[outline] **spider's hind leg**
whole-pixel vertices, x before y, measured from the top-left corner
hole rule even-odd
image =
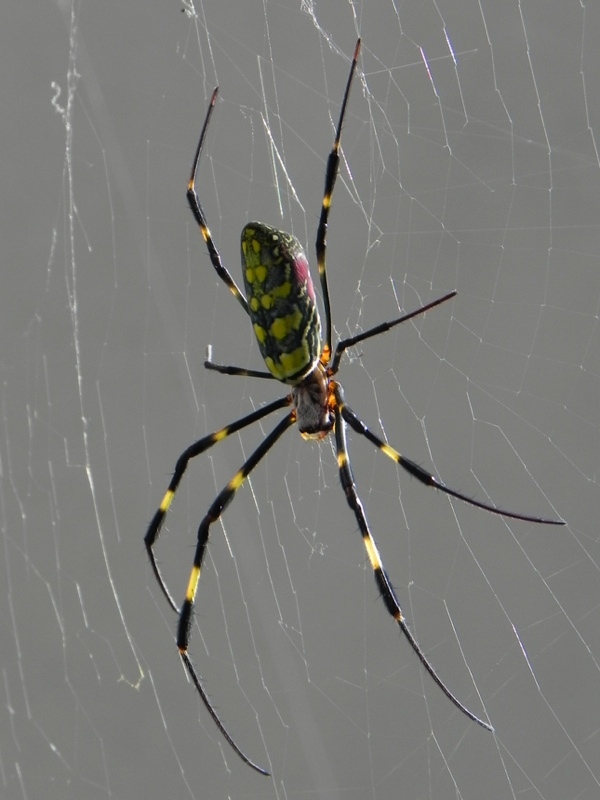
[[[490,732],[493,728],[464,706],[445,684],[439,676],[416,640],[406,622],[398,599],[383,565],[379,552],[368,526],[362,503],[357,492],[348,453],[346,435],[346,423],[343,414],[345,407],[342,388],[336,384],[335,393],[335,435],[337,459],[341,483],[345,493],[347,501],[355,516],[374,575],[375,580],[388,613],[394,618],[427,672],[451,702],[466,716]]]

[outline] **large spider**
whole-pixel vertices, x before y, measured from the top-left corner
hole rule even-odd
[[[247,757],[228,733],[207,696],[188,653],[195,599],[211,527],[220,517],[250,473],[285,432],[295,423],[304,439],[322,439],[334,432],[340,479],[348,503],[355,516],[382,600],[430,676],[454,705],[469,718],[487,730],[494,729],[464,706],[442,681],[417,642],[407,624],[373,538],[354,481],[346,443],[346,424],[424,485],[435,488],[466,503],[495,514],[529,522],[561,525],[565,522],[512,512],[483,503],[452,489],[369,430],[346,403],[340,383],[334,379],[346,349],[374,337],[456,296],[455,290],[397,319],[381,323],[353,337],[338,341],[332,356],[332,327],[326,265],[326,234],[333,190],[338,172],[341,132],[351,86],[362,42],[357,41],[342,102],[333,146],[327,162],[324,193],[316,240],[316,252],[325,316],[324,340],[307,258],[296,237],[259,222],[247,223],[240,236],[245,297],[223,263],[210,233],[196,189],[197,171],[206,134],[219,89],[213,91],[195,155],[187,191],[188,203],[204,237],[212,265],[250,318],[268,372],[215,364],[210,359],[210,350],[204,367],[224,374],[275,379],[291,387],[288,394],[190,445],[179,457],[170,484],[144,538],[151,565],[162,591],[179,618],[177,644],[183,662],[210,715],[229,744],[246,763],[262,774],[270,774]],[[283,408],[290,409],[219,493],[199,525],[194,561],[181,610],[175,603],[160,573],[153,549],[173,498],[190,460],[237,432]]]

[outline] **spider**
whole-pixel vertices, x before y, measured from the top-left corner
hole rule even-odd
[[[219,92],[214,89],[197,146],[187,190],[188,203],[203,236],[214,269],[249,316],[268,372],[213,363],[209,346],[205,368],[227,375],[274,379],[291,387],[288,394],[191,444],[178,458],[172,479],[144,537],[153,572],[166,599],[179,617],[176,641],[180,657],[203,702],[222,735],[241,759],[262,775],[270,774],[244,754],[225,728],[208,697],[188,654],[195,600],[211,526],[219,519],[251,472],[294,423],[304,439],[322,440],[333,432],[341,484],[358,525],[375,580],[387,611],[393,617],[427,672],[451,702],[470,719],[489,731],[494,729],[462,704],[437,674],[409,628],[370,531],[353,476],[346,440],[347,425],[421,483],[493,514],[534,523],[562,525],[564,520],[543,518],[501,509],[474,499],[450,488],[371,431],[347,404],[342,387],[335,377],[346,349],[373,338],[455,297],[455,290],[404,315],[337,342],[332,355],[332,326],[326,264],[326,235],[332,195],[339,168],[341,131],[362,41],[357,40],[331,151],[326,166],[324,193],[316,239],[316,252],[325,318],[324,338],[308,261],[296,237],[259,222],[249,222],[241,233],[241,253],[245,295],[241,292],[222,261],[207,224],[196,188],[198,168],[208,126]],[[190,461],[229,436],[286,407],[288,411],[216,497],[199,525],[194,561],[181,610],[175,603],[159,570],[154,550],[163,522]]]

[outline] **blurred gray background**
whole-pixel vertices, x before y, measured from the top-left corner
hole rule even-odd
[[[5,6],[0,27],[1,80],[0,513],[2,556],[0,567],[0,796],[4,798],[340,798],[588,799],[600,796],[599,537],[598,533],[600,229],[599,11],[592,3],[475,1],[330,3],[209,0],[189,6],[173,1],[63,3]],[[185,445],[284,392],[277,384],[205,373],[201,365],[210,342],[217,361],[261,368],[247,318],[214,273],[184,196],[192,157],[211,90],[221,86],[199,179],[210,227],[236,280],[239,276],[239,233],[246,220],[261,219],[298,235],[312,260],[324,171],[356,36],[364,46],[343,132],[344,159],[330,218],[328,262],[336,334],[350,335],[454,289],[457,299],[349,354],[341,373],[349,403],[374,430],[460,491],[511,509],[568,520],[565,529],[506,521],[427,491],[355,435],[349,438],[356,479],[374,533],[410,624],[441,677],[468,707],[491,721],[497,733],[486,733],[456,711],[427,676],[383,608],[339,481],[330,442],[306,443],[292,430],[260,467],[213,531],[189,652],[221,717],[247,754],[272,771],[272,779],[255,775],[229,750],[186,680],[173,639],[176,623],[149,570],[142,537]],[[216,493],[273,425],[274,418],[215,449],[190,467],[158,545],[159,560],[176,601],[183,599],[199,520]]]

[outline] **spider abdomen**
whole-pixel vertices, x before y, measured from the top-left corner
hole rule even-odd
[[[316,302],[316,298],[307,258],[299,241],[294,236],[259,222],[251,222],[244,227],[241,237],[242,269],[250,316],[262,356],[268,369],[275,378],[291,385],[299,383],[315,368],[321,353],[321,325]]]

